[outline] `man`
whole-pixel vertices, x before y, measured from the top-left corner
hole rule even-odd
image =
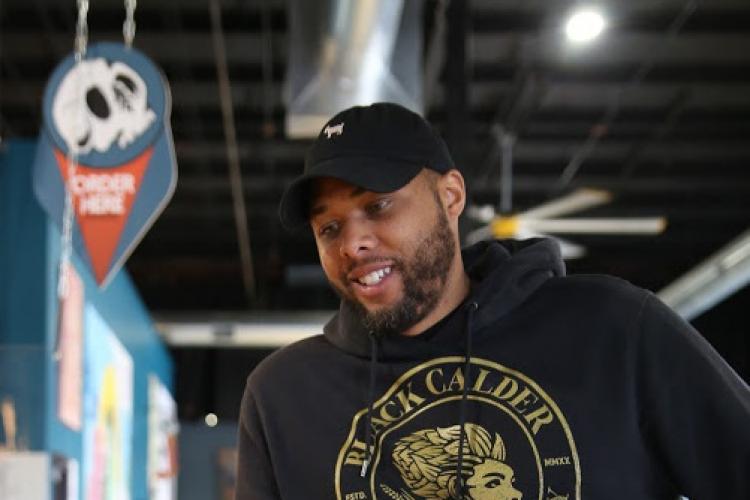
[[[674,499],[680,493],[695,499],[750,499],[750,390],[697,333],[649,293],[620,280],[601,276],[566,277],[557,247],[550,240],[483,242],[461,252],[457,224],[466,200],[464,182],[441,139],[421,117],[395,104],[377,104],[344,110],[326,124],[307,156],[304,174],[291,185],[282,199],[279,216],[287,227],[310,224],[326,276],[341,298],[341,308],[325,327],[324,334],[296,343],[269,356],[249,377],[240,415],[237,499],[481,499]]]

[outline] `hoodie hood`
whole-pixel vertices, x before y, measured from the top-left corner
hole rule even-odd
[[[550,278],[565,275],[565,270],[558,245],[550,239],[539,238],[520,241],[510,240],[480,242],[463,250],[462,255],[465,270],[471,281],[471,291],[467,300],[478,305],[473,322],[475,331],[480,331],[482,327],[510,313]],[[416,359],[462,352],[463,341],[445,341],[463,336],[463,329],[450,320],[426,342],[411,338],[387,336],[382,339],[381,361],[392,361]],[[352,308],[342,301],[339,310],[324,327],[325,338],[341,350],[359,357],[368,357],[370,353],[369,334]]]

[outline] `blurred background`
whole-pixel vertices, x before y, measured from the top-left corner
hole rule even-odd
[[[179,424],[179,499],[229,498],[237,413],[246,375],[273,349],[318,330],[339,303],[325,281],[310,232],[289,233],[278,224],[277,207],[283,189],[302,171],[305,152],[327,118],[349,105],[393,100],[421,113],[441,132],[468,184],[470,205],[461,227],[467,241],[491,237],[526,237],[542,234],[561,238],[569,273],[610,273],[657,293],[696,326],[745,380],[750,379],[750,344],[746,312],[750,306],[750,141],[750,4],[745,0],[618,0],[582,2],[557,0],[178,0],[132,2],[136,29],[133,44],[162,70],[172,93],[171,123],[179,175],[173,198],[124,266],[133,288],[127,292],[155,336],[147,341],[165,346],[160,367],[174,400]],[[7,163],[13,144],[35,139],[42,129],[42,95],[52,71],[72,51],[78,16],[76,1],[2,0],[0,9],[0,144]],[[97,0],[88,4],[88,42],[121,41],[127,1]],[[20,252],[21,240],[5,225],[5,246]],[[27,356],[43,359],[50,342],[41,339],[43,347]],[[5,373],[17,355],[6,345]],[[133,498],[146,498],[139,484],[134,483]],[[12,212],[7,186],[5,210]],[[24,287],[7,276],[0,281]]]

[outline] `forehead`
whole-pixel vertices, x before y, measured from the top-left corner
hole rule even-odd
[[[366,197],[364,195],[370,192],[362,188],[335,178],[324,177],[312,180],[309,189],[308,214],[311,219],[327,210],[331,202],[345,200],[353,200]]]
[[[337,178],[329,177],[321,177],[310,181],[308,198],[312,207],[318,200],[332,196],[343,196],[356,197],[360,195],[367,194],[377,195],[387,193],[378,191],[371,191],[347,182]],[[410,190],[414,190],[419,186],[429,184],[427,171],[423,170],[401,187],[392,191],[393,193]]]
[[[369,192],[363,188],[354,185],[339,179],[328,177],[323,177],[311,180],[310,191],[310,199],[313,206],[319,199],[334,196],[347,196],[353,197]]]
[[[486,459],[484,462],[475,466],[475,471],[478,473],[484,474],[500,472],[505,473],[512,472],[512,468],[506,464],[498,460],[494,459]]]
[[[394,191],[388,193],[371,191],[336,178],[326,177],[311,180],[308,192],[308,214],[310,219],[325,212],[333,206],[341,207],[342,203],[354,205],[368,202],[375,197],[385,194],[402,194],[411,198],[422,196],[426,190],[420,187],[425,184],[424,174],[420,173],[405,185]]]

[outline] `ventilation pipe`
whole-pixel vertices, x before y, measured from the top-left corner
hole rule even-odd
[[[324,1],[290,0],[290,43],[285,94],[287,108],[286,133],[291,138],[314,138],[328,119],[339,111],[355,105],[365,105],[381,101],[397,102],[418,113],[423,113],[422,84],[422,2],[411,0],[330,0]]]

